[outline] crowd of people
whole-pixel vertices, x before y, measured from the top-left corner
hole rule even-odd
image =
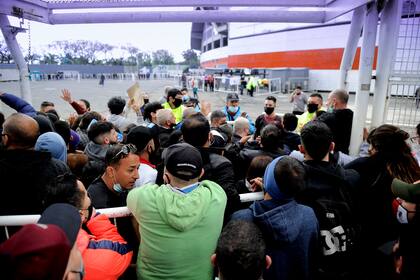
[[[42,214],[37,224],[7,228],[10,236],[0,233],[0,265],[4,279],[137,279],[309,279],[420,279],[420,240],[420,215],[417,210],[420,204],[420,166],[408,142],[410,135],[396,126],[385,124],[366,132],[359,156],[349,156],[349,149],[353,112],[347,106],[349,95],[345,90],[338,89],[330,92],[326,101],[317,92],[308,96],[298,87],[290,97],[291,111],[281,116],[276,113],[277,98],[268,95],[264,102],[264,112],[254,120],[241,109],[239,94],[227,93],[225,107],[211,110],[210,105],[189,96],[188,90],[166,87],[161,100],[152,102],[146,95],[141,106],[121,97],[112,97],[108,102],[109,115],[105,116],[94,110],[86,99],[74,100],[70,91],[63,89],[61,98],[74,108],[77,115],[66,119],[50,100],[43,102],[38,110],[13,94],[0,92],[0,100],[18,112],[5,117],[0,113],[1,140],[0,155],[0,174],[3,190],[0,200],[0,216]],[[100,209],[127,206],[132,215],[109,219]],[[241,203],[240,194],[257,192],[263,193],[263,200]],[[136,112],[137,120],[133,123],[125,114],[132,109]],[[410,140],[419,142],[420,124],[416,136]]]

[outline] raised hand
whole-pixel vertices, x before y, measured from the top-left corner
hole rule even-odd
[[[72,103],[73,102],[72,98],[71,93],[68,89],[64,89],[60,92],[62,92],[61,98],[65,101],[69,103]]]

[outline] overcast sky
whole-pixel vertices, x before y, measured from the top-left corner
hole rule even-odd
[[[159,49],[168,49],[174,56],[176,61],[182,61],[181,52],[190,48],[190,39],[191,23],[142,23],[106,24],[62,25],[49,25],[31,21],[31,38],[33,51],[46,49],[46,45],[54,41],[61,40],[91,40],[111,44],[117,46],[130,44],[139,48],[145,51],[153,51]],[[18,41],[25,50],[28,46],[28,33],[22,33],[18,35]],[[18,21],[9,16],[12,25],[18,26]],[[23,27],[27,27],[27,22],[26,20]]]

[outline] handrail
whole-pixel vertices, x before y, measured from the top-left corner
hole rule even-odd
[[[0,226],[21,226],[27,224],[36,223],[39,219],[41,215],[10,215],[6,216],[0,216]],[[130,216],[131,214],[130,210],[126,207],[114,207],[116,208],[111,208],[97,209],[96,211],[100,213],[104,214],[110,218],[117,218]],[[241,203],[250,202],[257,200],[263,200],[263,192],[256,192],[254,193],[250,193],[240,194]]]

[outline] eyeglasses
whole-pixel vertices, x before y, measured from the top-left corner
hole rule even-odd
[[[419,140],[420,136],[414,136],[416,137],[411,137],[410,140],[412,143],[418,143],[418,138]]]
[[[137,151],[136,147],[132,144],[129,144],[122,146],[121,150],[111,159],[111,162],[115,162],[118,161],[123,158],[127,156],[131,153],[136,153]]]

